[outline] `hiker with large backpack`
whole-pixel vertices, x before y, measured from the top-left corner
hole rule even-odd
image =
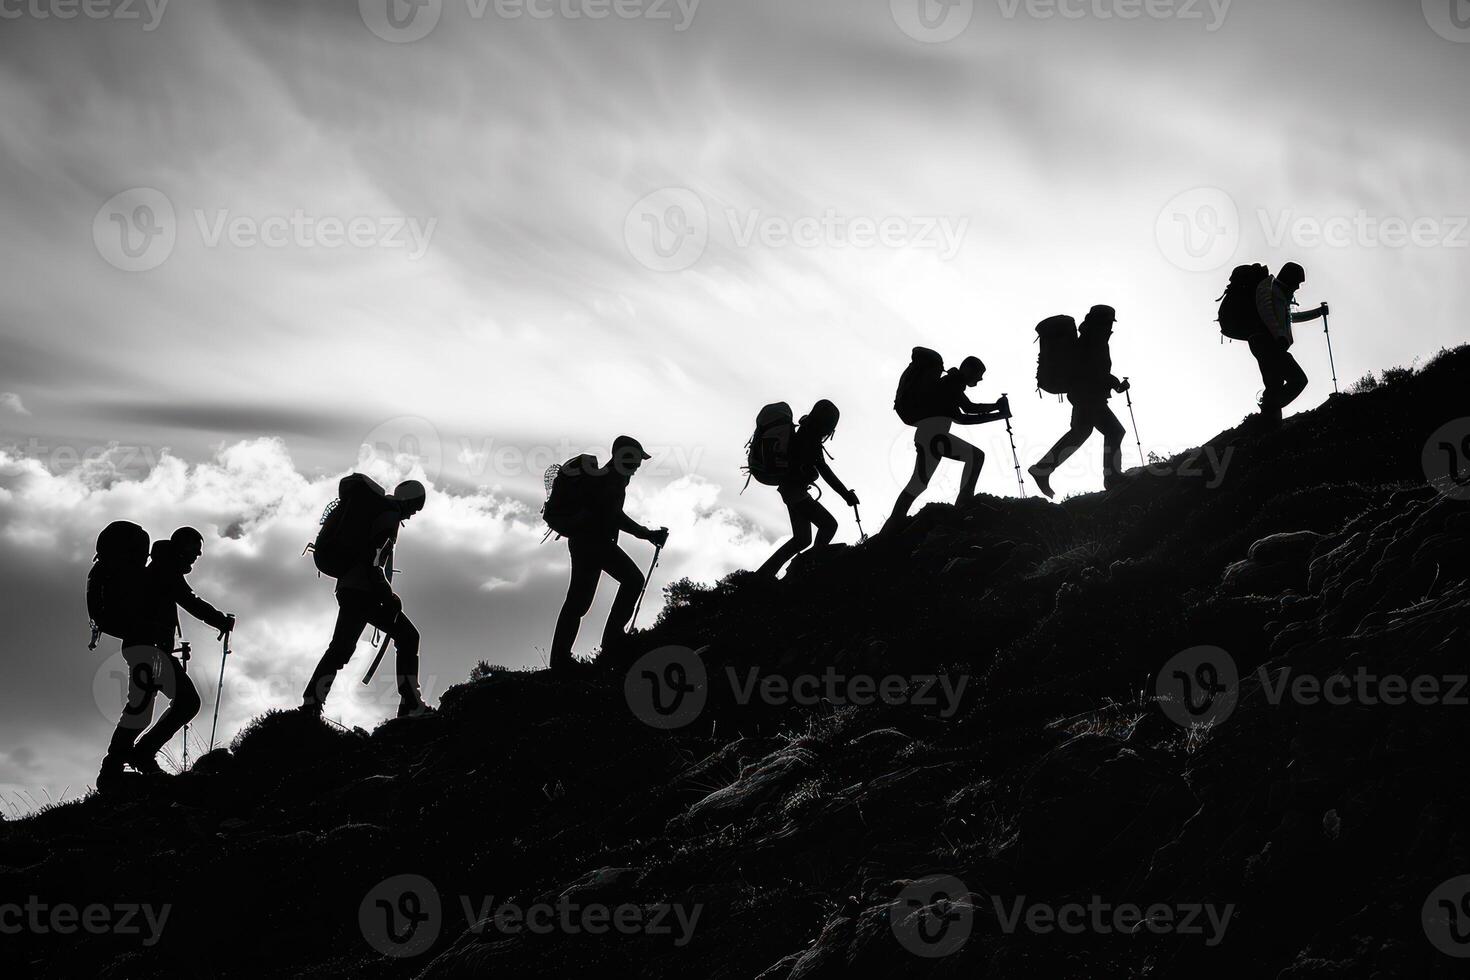
[[[1266,428],[1280,427],[1283,409],[1297,398],[1308,384],[1308,378],[1290,351],[1294,343],[1292,324],[1311,321],[1328,314],[1327,304],[1308,311],[1295,311],[1295,294],[1306,279],[1304,268],[1296,262],[1287,262],[1274,278],[1263,276],[1256,285],[1254,295],[1255,328],[1247,340],[1251,353],[1256,359],[1263,383],[1263,393],[1260,400],[1260,422]]]
[[[99,773],[98,788],[104,791],[122,775],[124,763],[143,774],[162,773],[156,753],[199,712],[200,699],[183,662],[173,656],[175,638],[180,634],[178,607],[225,635],[234,629],[235,619],[195,594],[185,578],[203,553],[203,536],[191,527],[180,527],[167,539],[152,543],[148,565],[131,587],[132,613],[123,615],[123,622],[112,621],[123,631],[123,655],[129,667],[127,701]],[[135,573],[137,549],[148,539],[140,527],[111,525],[102,533],[122,540],[121,549],[131,554]],[[171,701],[168,708],[150,729],[155,699],[160,692]],[[104,541],[99,536],[97,567],[103,563]],[[129,589],[119,578],[110,587],[127,593]],[[93,594],[89,575],[89,605]],[[104,606],[112,600],[99,597]],[[110,586],[98,583],[103,592]],[[105,543],[110,551],[115,541]]]
[[[893,407],[903,422],[914,427],[915,464],[911,478],[899,495],[881,533],[896,528],[905,520],[912,505],[928,486],[943,458],[958,461],[964,465],[956,506],[962,506],[973,497],[985,456],[984,451],[951,433],[952,424],[975,425],[1011,417],[1008,400],[1004,398],[994,403],[977,403],[970,400],[965,391],[979,384],[987,370],[979,357],[967,356],[958,368],[945,371],[940,354],[923,347],[914,347],[909,365],[901,375]]]
[[[418,480],[402,481],[390,495],[366,475],[353,473],[339,481],[338,496],[323,515],[316,540],[311,548],[318,571],[336,579],[335,595],[339,609],[331,640],[304,690],[301,710],[319,716],[337,673],[349,662],[363,631],[369,624],[384,632],[395,644],[399,718],[424,716],[434,711],[423,702],[418,678],[420,635],[414,623],[403,612],[401,599],[392,589],[393,555],[400,526],[424,508],[426,489]]]
[[[647,582],[641,570],[619,544],[619,535],[625,532],[662,549],[668,540],[668,528],[650,529],[633,520],[624,510],[627,486],[644,461],[651,458],[638,440],[622,434],[613,440],[609,462],[601,466],[592,454],[579,455],[556,467],[549,476],[549,493],[542,515],[551,531],[567,539],[571,565],[569,586],[555,626],[549,657],[549,668],[562,674],[576,665],[572,650],[582,619],[591,607],[601,575],[606,572],[619,584],[602,636],[601,652],[607,656],[618,652],[626,636],[626,629]]]
[[[850,506],[857,507],[860,501],[834,474],[827,462],[824,444],[833,437],[840,417],[839,409],[829,400],[823,399],[816,402],[810,412],[796,422],[787,403],[774,403],[763,408],[757,418],[757,428],[748,446],[747,469],[753,479],[776,489],[787,508],[792,528],[792,537],[778,548],[758,570],[758,574],[774,579],[787,562],[809,547],[822,547],[830,544],[838,528],[837,519],[808,492],[820,477]]]
[[[1049,477],[1096,431],[1104,436],[1104,488],[1113,489],[1122,475],[1122,441],[1127,430],[1108,406],[1112,393],[1128,392],[1130,385],[1113,375],[1109,344],[1117,314],[1110,305],[1093,306],[1078,329],[1070,317],[1052,317],[1037,326],[1041,349],[1038,366],[1038,388],[1066,396],[1072,407],[1070,428],[1042,458],[1027,470],[1048,499],[1055,496]]]

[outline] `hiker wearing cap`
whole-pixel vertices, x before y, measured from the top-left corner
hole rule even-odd
[[[153,543],[137,601],[139,606],[123,644],[123,655],[129,667],[127,703],[112,737],[98,777],[98,789],[102,789],[122,775],[124,763],[145,775],[163,772],[155,756],[197,713],[201,701],[183,663],[173,655],[175,638],[180,634],[178,607],[222,633],[234,629],[235,616],[223,613],[193,592],[185,577],[203,553],[203,536],[192,527],[180,527],[168,538]],[[170,700],[169,707],[150,729],[156,695],[161,693]]]
[[[393,553],[400,526],[422,510],[426,501],[426,488],[417,480],[404,481],[389,495],[365,476],[354,474],[341,481],[339,501],[324,519],[315,547],[318,568],[336,576],[335,596],[339,607],[332,638],[303,693],[302,710],[319,716],[336,675],[349,661],[366,625],[383,631],[395,645],[397,686],[400,698],[398,718],[433,713],[422,699],[418,675],[419,631],[402,609],[402,601],[392,588]],[[340,528],[329,547],[323,536]]]
[[[1111,306],[1099,305],[1092,307],[1078,330],[1074,365],[1066,395],[1072,407],[1070,428],[1029,472],[1042,492],[1049,498],[1055,495],[1048,479],[1096,430],[1104,436],[1104,486],[1108,489],[1115,487],[1122,473],[1122,441],[1127,430],[1108,406],[1112,393],[1128,392],[1130,385],[1113,375],[1109,344],[1116,318],[1116,311]]]
[[[636,522],[624,512],[627,486],[644,461],[651,458],[638,440],[622,434],[613,441],[610,460],[601,466],[591,454],[576,457],[559,467],[544,514],[550,527],[567,539],[571,563],[570,583],[555,627],[549,658],[552,671],[563,672],[575,665],[572,650],[582,619],[591,607],[601,575],[606,571],[619,586],[602,635],[602,653],[613,652],[624,638],[645,581],[641,570],[619,544],[619,535],[625,532],[662,548],[668,539],[668,528],[651,529]]]
[[[1274,428],[1282,423],[1282,410],[1300,395],[1308,383],[1308,378],[1290,351],[1294,343],[1293,324],[1315,320],[1326,312],[1326,305],[1307,311],[1295,311],[1295,294],[1306,279],[1304,268],[1294,261],[1283,266],[1274,278],[1263,279],[1257,288],[1256,305],[1262,328],[1248,339],[1249,349],[1257,361],[1264,388],[1260,403],[1260,419],[1264,426]]]
[[[774,579],[787,562],[811,546],[821,547],[830,543],[837,531],[838,521],[818,500],[811,497],[808,491],[818,478],[824,480],[849,506],[858,507],[859,498],[837,478],[827,463],[824,445],[834,435],[840,416],[838,408],[830,400],[822,399],[815,403],[810,413],[800,419],[789,437],[786,464],[775,486],[787,508],[792,528],[792,537],[778,548],[758,570],[758,574]],[[815,543],[812,536],[813,526],[816,530]]]
[[[915,426],[915,463],[911,479],[899,495],[881,533],[895,528],[905,520],[912,505],[928,486],[942,459],[959,460],[964,466],[955,506],[962,506],[973,497],[985,456],[984,451],[951,433],[952,424],[973,425],[1011,417],[1009,405],[1005,397],[995,403],[972,402],[965,391],[981,383],[987,368],[977,356],[964,358],[958,369],[952,368],[937,376],[916,376],[922,366],[917,359],[904,374],[894,405],[901,418]],[[929,366],[934,374],[943,367],[936,354],[920,348],[924,355],[930,355]],[[922,402],[911,414],[905,407],[910,400]]]

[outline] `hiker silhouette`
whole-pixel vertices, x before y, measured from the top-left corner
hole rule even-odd
[[[403,613],[401,598],[392,590],[393,553],[401,523],[408,521],[426,505],[426,488],[417,480],[402,481],[391,494],[384,494],[376,484],[361,474],[351,474],[339,483],[339,499],[329,508],[314,548],[318,569],[335,576],[338,613],[331,640],[303,692],[302,710],[319,716],[337,674],[349,661],[366,625],[383,631],[396,647],[396,680],[400,700],[397,717],[418,716],[433,712],[422,700],[418,678],[420,633],[410,618]]]
[[[1292,324],[1315,320],[1329,312],[1326,303],[1310,311],[1294,311],[1296,293],[1307,277],[1303,267],[1296,262],[1287,262],[1274,278],[1264,278],[1256,288],[1256,309],[1259,316],[1259,329],[1248,338],[1249,348],[1258,365],[1264,389],[1259,403],[1261,424],[1267,428],[1280,427],[1283,410],[1303,392],[1308,383],[1307,376],[1290,351],[1294,343]]]
[[[911,478],[896,500],[892,510],[880,533],[894,529],[905,520],[912,505],[928,486],[943,458],[958,461],[965,464],[955,506],[961,506],[973,496],[985,458],[984,451],[951,433],[952,424],[974,425],[1011,417],[1008,401],[1004,398],[994,403],[975,403],[967,396],[966,390],[979,384],[986,372],[985,364],[976,356],[966,357],[958,369],[944,371],[938,354],[925,348],[915,348],[912,361],[900,381],[894,407],[902,420],[914,426],[915,463]]]
[[[561,673],[575,666],[572,650],[582,619],[591,607],[601,575],[606,571],[619,585],[603,632],[601,649],[604,656],[619,651],[626,636],[625,631],[645,584],[645,577],[631,557],[619,546],[619,534],[625,532],[662,548],[668,539],[668,528],[650,529],[636,522],[624,512],[627,485],[649,455],[633,437],[621,434],[613,441],[609,463],[601,465],[588,453],[574,458],[556,468],[543,516],[551,529],[566,538],[572,566],[568,589],[556,623],[549,657],[551,670]]]
[[[792,427],[788,408],[784,419],[773,419],[771,431],[777,434],[762,439],[759,418],[757,434],[752,441],[751,471],[753,476],[776,488],[788,511],[792,528],[792,538],[780,546],[758,569],[758,574],[774,579],[790,559],[810,547],[820,547],[830,544],[837,531],[838,520],[808,491],[820,477],[850,506],[855,507],[860,503],[858,496],[841,482],[828,465],[824,444],[834,436],[841,412],[831,401],[823,399],[816,402],[809,413]],[[769,466],[758,464],[755,452],[762,442],[768,447],[776,450]],[[783,402],[762,411],[763,417],[769,409],[786,409]]]
[[[1078,330],[1066,393],[1072,408],[1070,428],[1039,461],[1027,470],[1048,499],[1056,495],[1050,484],[1050,476],[1096,431],[1104,436],[1104,485],[1108,490],[1115,486],[1122,473],[1122,441],[1127,430],[1108,406],[1112,393],[1128,392],[1130,385],[1113,375],[1109,344],[1117,313],[1111,306],[1097,305],[1090,310]]]
[[[107,750],[98,779],[98,789],[105,791],[121,777],[125,763],[140,773],[155,774],[162,772],[156,758],[158,751],[197,714],[201,701],[183,663],[174,656],[174,641],[180,632],[178,608],[223,633],[234,630],[235,620],[195,594],[185,578],[203,553],[203,537],[196,529],[181,526],[167,539],[152,543],[150,559],[136,597],[137,607],[129,621],[122,651],[129,670],[126,703]],[[154,703],[159,692],[169,699],[169,707],[150,729]]]

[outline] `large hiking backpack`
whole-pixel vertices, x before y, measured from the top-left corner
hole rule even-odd
[[[88,649],[95,649],[101,635],[106,634],[121,639],[127,639],[137,621],[140,605],[144,598],[145,569],[150,549],[149,534],[137,524],[126,521],[114,521],[105,527],[97,538],[94,562],[87,575],[86,600],[93,635]]]
[[[936,414],[936,405],[938,385],[944,371],[943,360],[940,354],[927,348],[915,346],[912,351],[910,363],[900,376],[894,398],[894,410],[906,425],[916,425]]]
[[[757,415],[755,430],[746,445],[747,455],[746,471],[750,477],[765,485],[777,486],[789,475],[791,467],[791,444],[795,431],[793,412],[786,402],[778,402],[765,405]]]
[[[1220,298],[1221,302],[1218,319],[1221,333],[1225,338],[1244,341],[1266,328],[1261,319],[1256,298],[1259,285],[1271,276],[1267,266],[1259,264],[1239,266],[1233,270],[1228,284]]]
[[[1070,316],[1061,315],[1048,318],[1036,326],[1039,346],[1037,377],[1037,385],[1040,390],[1059,395],[1067,394],[1073,382],[1077,367],[1078,355],[1078,334],[1076,320]]]
[[[576,531],[592,508],[591,496],[596,489],[591,476],[598,468],[596,457],[583,453],[549,469],[546,475],[547,498],[542,510],[542,516],[550,530],[562,536],[567,536]]]
[[[371,535],[374,523],[389,507],[386,491],[366,475],[353,473],[339,480],[338,497],[327,506],[320,520],[318,533],[311,550],[317,571],[337,579],[359,564],[370,564],[373,559]]]

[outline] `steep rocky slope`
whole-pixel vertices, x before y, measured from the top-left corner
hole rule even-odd
[[[571,679],[491,669],[446,693],[440,715],[349,733],[288,713],[269,714],[186,774],[0,825],[0,904],[169,908],[161,931],[23,929],[1,937],[8,976],[562,977],[579,975],[801,979],[853,976],[1386,978],[1461,976],[1462,964],[1432,943],[1420,913],[1436,887],[1470,870],[1470,791],[1460,756],[1470,734],[1466,654],[1470,623],[1470,503],[1427,484],[1421,455],[1439,426],[1470,413],[1470,348],[1373,390],[1337,398],[1266,436],[1232,429],[1196,450],[1131,474],[1119,489],[1064,502],[981,498],[964,510],[932,505],[896,538],[804,557],[777,587],[738,573],[713,588],[680,582],[657,626]],[[607,911],[542,932],[514,929],[504,905]],[[1314,701],[1312,685],[1337,675],[1336,702]],[[1378,704],[1397,678],[1420,695]],[[1428,929],[1453,949],[1460,919]],[[668,707],[682,728],[655,728]],[[1127,907],[1155,910],[1142,926]]]

